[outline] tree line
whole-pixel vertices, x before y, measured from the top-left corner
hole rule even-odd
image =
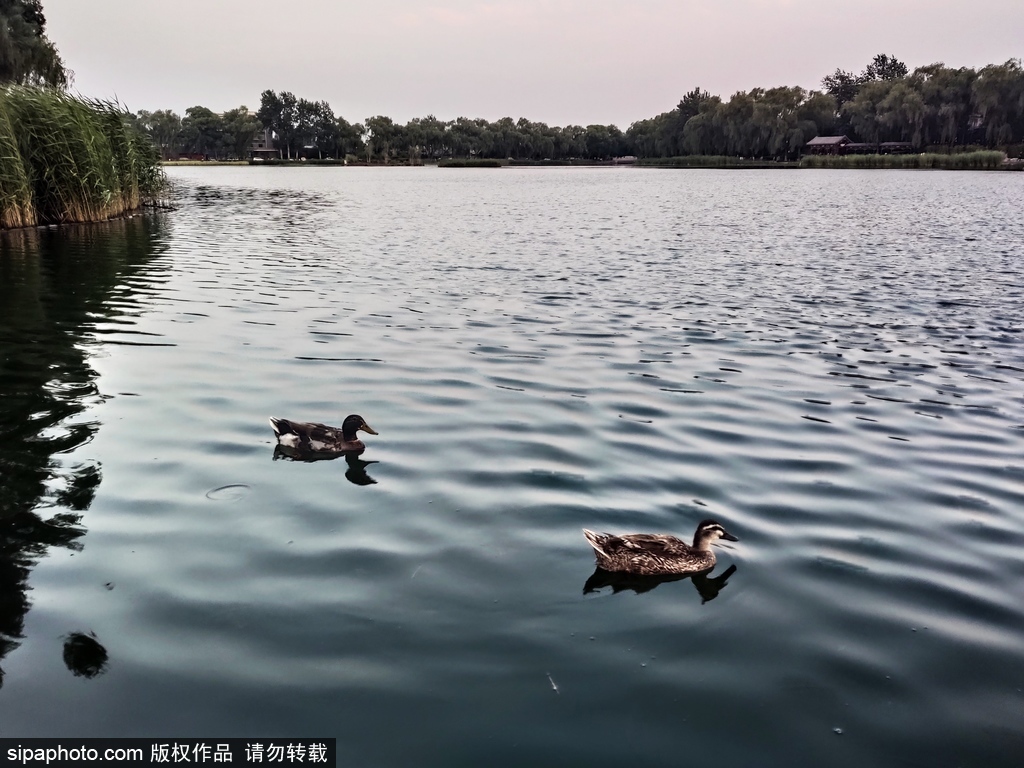
[[[941,144],[949,151],[968,146],[1003,148],[1024,144],[1024,69],[1017,59],[977,69],[932,64],[911,70],[894,56],[879,54],[858,75],[839,69],[822,79],[821,91],[788,86],[737,92],[727,100],[696,87],[684,96],[673,110],[634,123],[624,132],[614,125],[558,126],[507,117],[494,121],[461,117],[446,122],[431,115],[400,124],[381,114],[353,124],[334,113],[327,101],[308,101],[289,92],[263,91],[257,112],[241,107],[219,115],[204,107],[191,107],[182,119],[170,111],[138,112],[137,119],[166,157],[200,155],[215,158],[246,158],[253,135],[268,129],[282,157],[329,157],[380,163],[475,157],[531,161],[578,159],[601,160],[626,155],[648,158],[711,155],[783,160],[798,156],[806,142],[818,135],[844,135],[861,142],[905,141],[918,151]]]
[[[266,129],[272,132],[274,145],[283,157],[344,158],[367,162],[420,161],[456,157],[507,158],[526,159],[608,158],[629,154],[631,146],[624,133],[613,125],[551,127],[545,124],[506,117],[493,122],[462,117],[447,122],[430,115],[399,124],[383,114],[354,123],[335,115],[327,102],[302,99],[289,92],[264,91],[257,113],[243,106],[219,115],[204,107],[190,107],[182,118],[170,110],[140,111],[135,117],[142,129],[148,132],[164,157],[201,156],[216,159],[245,159],[254,137]]]
[[[795,86],[737,92],[727,102],[698,88],[685,95],[674,110],[633,124],[625,134],[633,143],[634,153],[645,158],[693,155],[721,155],[777,159],[794,158],[808,140],[820,135],[846,135],[855,141],[870,143],[893,141],[909,143],[916,151],[940,144],[950,149],[971,145],[1003,148],[1024,142],[1024,70],[1019,59],[978,69],[947,67],[940,63],[919,67],[911,73],[903,62],[881,53],[858,75],[839,69],[822,80],[822,91],[808,91]]]

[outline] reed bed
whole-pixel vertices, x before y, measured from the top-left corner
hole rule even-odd
[[[440,168],[498,168],[502,167],[502,163],[498,160],[494,159],[443,159],[438,162],[437,166]]]
[[[507,161],[507,166],[522,167],[553,167],[576,166],[592,167],[593,166],[612,166],[616,164],[611,160],[602,160],[575,158],[566,158],[564,159],[543,159],[539,160],[529,159],[515,159]]]
[[[643,158],[638,161],[638,165],[658,167],[685,168],[781,168],[794,167],[799,164],[788,161],[779,161],[719,155],[692,155],[661,158]]]
[[[82,99],[57,90],[15,86],[0,87],[0,227],[7,228],[57,223],[79,223],[108,220],[158,200],[166,184],[156,150],[149,138],[132,123],[129,113],[116,102]]]
[[[347,164],[345,159],[333,158],[312,158],[308,159],[298,158],[291,159],[279,158],[262,158],[243,161],[239,161],[239,164],[245,164],[257,166],[273,166],[292,167],[315,166],[343,166]],[[237,164],[233,161],[197,161],[193,164],[202,165],[216,165]],[[189,164],[189,161],[181,161],[180,164]]]
[[[999,151],[984,150],[955,154],[928,153],[900,155],[873,155],[805,156],[801,162],[801,168],[871,168],[894,169],[936,169],[959,170],[997,170],[1005,167],[1006,154]]]

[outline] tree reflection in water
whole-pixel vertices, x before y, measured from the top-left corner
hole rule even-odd
[[[104,672],[107,666],[108,656],[106,649],[98,641],[93,633],[88,634],[77,632],[68,634],[65,640],[63,651],[63,658],[67,667],[74,675],[89,678],[93,678]]]
[[[122,292],[114,309],[111,299],[160,249],[163,221],[159,216],[141,216],[104,224],[0,233],[0,554],[0,662],[20,644],[30,603],[27,592],[30,571],[52,546],[81,551],[86,530],[82,521],[103,478],[100,464],[89,459],[68,463],[61,458],[89,443],[100,426],[97,420],[80,420],[102,401],[89,360],[93,327],[123,313],[126,299]],[[106,666],[106,652],[94,637],[77,633],[68,636],[63,657],[74,673],[92,678]]]

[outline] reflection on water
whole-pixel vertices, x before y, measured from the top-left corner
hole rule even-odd
[[[85,529],[84,517],[103,479],[102,466],[98,460],[66,461],[63,457],[88,444],[95,436],[99,424],[89,410],[103,401],[88,359],[87,342],[107,318],[124,312],[124,281],[153,255],[161,224],[159,218],[134,218],[94,227],[70,227],[62,230],[40,229],[0,233],[0,394],[0,473],[0,661],[19,645],[30,604],[28,582],[33,567],[52,547],[82,552]],[[81,658],[79,652],[65,646],[65,660]]]
[[[585,583],[583,589],[583,594],[589,594],[610,586],[614,594],[628,589],[638,594],[645,593],[664,583],[690,579],[701,598],[702,604],[716,598],[721,590],[727,585],[729,577],[733,575],[738,568],[731,564],[726,570],[717,576],[711,578],[710,571],[696,574],[638,575],[625,572],[610,572],[598,567]]]
[[[276,444],[273,451],[273,461],[283,460],[307,463],[326,461],[331,461],[344,457],[347,466],[345,477],[352,483],[358,485],[370,485],[378,483],[367,472],[366,467],[380,462],[373,460],[363,460],[357,455],[350,453],[330,453],[303,451],[290,446]]]
[[[179,169],[181,207],[164,219],[127,222],[82,239],[52,232],[3,252],[1,327],[3,530],[3,728],[15,736],[120,735],[320,734],[337,737],[342,765],[679,765],[680,759],[760,766],[1016,766],[1024,749],[1020,583],[1024,580],[1024,376],[1021,187],[1015,174],[676,172],[558,169],[486,174],[428,169]],[[726,569],[691,579],[705,608],[681,585],[591,577],[579,593],[593,556],[579,529],[689,531],[709,515],[744,534]],[[309,461],[275,451],[268,414],[341,414],[368,413],[381,434],[361,458]],[[59,661],[68,631],[103,641],[110,668],[84,684]]]
[[[377,482],[366,472],[366,467],[379,462],[372,460],[366,461],[356,456],[347,455],[346,460],[348,467],[345,474],[346,478],[355,485],[371,485]]]
[[[65,641],[63,651],[63,658],[66,666],[74,675],[91,679],[103,673],[107,669],[108,656],[107,651],[92,633],[87,634],[79,632],[69,633]]]

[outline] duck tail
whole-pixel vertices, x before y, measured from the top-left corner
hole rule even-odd
[[[604,549],[604,543],[610,538],[608,534],[597,533],[588,529],[582,529],[585,537],[598,555],[604,558],[608,558],[608,554]]]
[[[293,431],[288,421],[285,419],[270,417],[269,422],[275,434],[279,437],[282,435],[292,433]]]

